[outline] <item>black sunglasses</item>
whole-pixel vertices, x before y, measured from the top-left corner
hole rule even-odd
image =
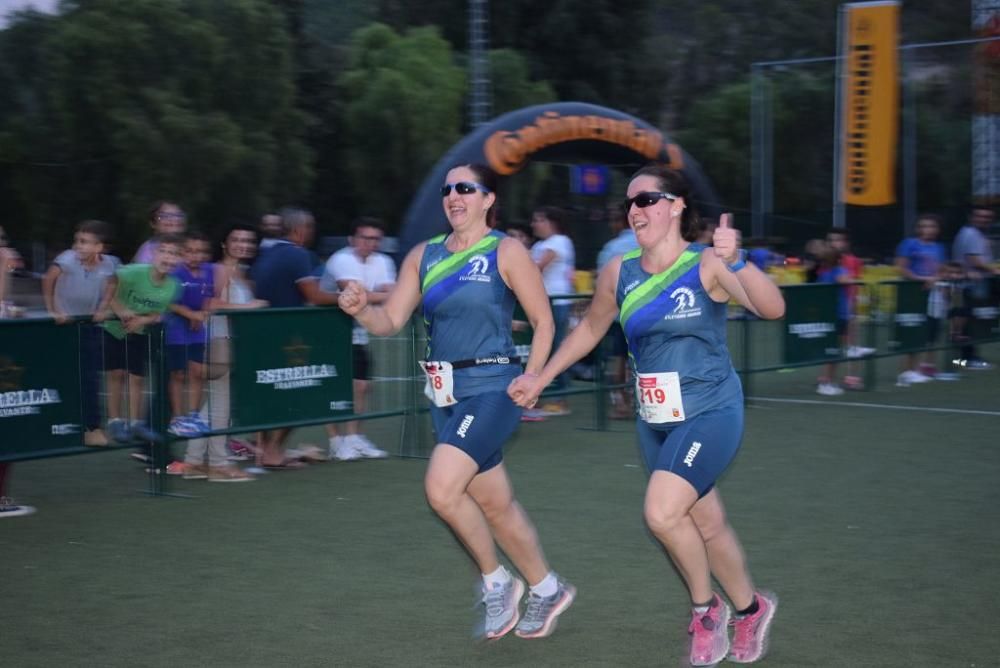
[[[454,184],[446,184],[441,187],[440,191],[443,198],[449,195],[453,186],[458,195],[466,195],[471,194],[477,191],[481,191],[484,195],[492,193],[489,189],[479,184],[472,182],[459,182]]]
[[[626,198],[623,203],[623,207],[626,214],[631,210],[633,204],[640,208],[646,208],[656,203],[662,199],[670,201],[674,201],[679,198],[671,193],[661,192],[641,192],[631,198]]]

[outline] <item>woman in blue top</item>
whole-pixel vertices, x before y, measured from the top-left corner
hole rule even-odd
[[[713,665],[725,658],[744,663],[758,660],[765,651],[767,634],[777,603],[773,594],[755,591],[748,573],[740,543],[727,521],[715,482],[734,457],[743,434],[743,394],[726,345],[726,303],[732,298],[762,318],[777,319],[785,313],[782,294],[766,275],[745,260],[738,231],[731,227],[728,213],[722,216],[710,247],[685,239],[698,217],[690,207],[690,188],[680,173],[655,164],[638,171],[630,181],[624,208],[640,248],[612,259],[600,273],[591,306],[585,316],[537,376],[525,373],[510,387],[511,395],[520,406],[532,406],[543,388],[559,373],[597,346],[615,318],[622,322],[636,378],[639,418],[637,426],[642,454],[650,474],[643,513],[650,529],[667,550],[689,590],[693,607],[690,662],[696,666]],[[711,588],[714,575],[737,610],[731,651],[727,628],[731,609]]]
[[[522,243],[493,229],[497,202],[495,174],[481,165],[460,165],[451,169],[441,189],[443,208],[453,230],[416,246],[405,258],[396,284],[382,305],[369,305],[364,288],[352,280],[339,296],[340,307],[375,335],[390,335],[400,330],[420,303],[429,335],[425,361],[421,364],[427,377],[425,392],[432,401],[431,413],[437,440],[425,477],[425,491],[431,507],[449,525],[483,572],[484,637],[497,639],[516,627],[516,635],[527,638],[545,637],[554,630],[557,617],[571,604],[576,590],[548,568],[533,525],[515,498],[502,459],[502,446],[518,427],[521,411],[507,395],[508,386],[521,371],[511,336],[512,315],[515,299],[521,303],[534,331],[527,371],[538,372],[550,352],[555,327],[540,274]],[[523,618],[518,607],[526,586],[499,563],[494,538],[531,586]]]

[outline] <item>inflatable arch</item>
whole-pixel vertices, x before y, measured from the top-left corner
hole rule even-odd
[[[529,161],[586,162],[635,168],[651,161],[662,162],[682,171],[690,181],[702,215],[715,216],[719,213],[716,197],[710,183],[694,160],[667,137],[648,123],[616,110],[584,103],[554,103],[525,108],[508,113],[478,128],[454,145],[433,168],[409,206],[400,229],[400,257],[419,242],[449,229],[442,207],[439,191],[448,170],[455,164],[481,163],[488,165],[502,177],[517,174]]]

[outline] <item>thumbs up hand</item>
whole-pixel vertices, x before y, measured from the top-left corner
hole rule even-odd
[[[732,226],[731,213],[723,213],[720,217],[718,225],[713,234],[713,248],[715,255],[728,265],[737,261],[739,257],[739,252],[741,245],[741,236],[740,231]]]

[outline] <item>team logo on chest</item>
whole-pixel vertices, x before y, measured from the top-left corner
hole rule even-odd
[[[700,316],[702,312],[701,306],[696,306],[696,297],[694,293],[690,288],[684,287],[679,287],[670,294],[670,298],[675,301],[674,309],[669,313],[664,316],[664,320],[670,320],[691,318]]]
[[[479,282],[490,283],[492,278],[487,272],[490,265],[488,257],[480,254],[470,258],[468,262],[468,273],[460,277],[460,281],[475,281]]]

